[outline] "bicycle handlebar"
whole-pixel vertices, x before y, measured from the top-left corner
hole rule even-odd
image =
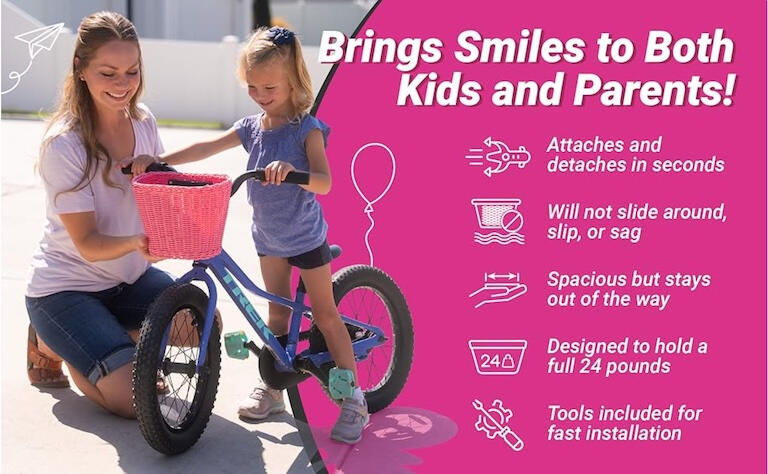
[[[245,180],[253,178],[262,181],[265,179],[265,173],[263,168],[259,168],[245,172],[236,178],[233,182],[230,196],[233,196]],[[286,183],[305,185],[309,183],[309,172],[299,171],[290,171],[283,182]]]
[[[169,172],[176,172],[176,169],[164,162],[156,162],[151,164],[146,168],[146,172],[158,171]],[[128,165],[120,169],[123,174],[131,174],[131,165]]]
[[[235,194],[244,181],[253,178],[261,181],[265,180],[265,172],[263,168],[258,168],[246,172],[239,176],[233,181],[230,196]],[[294,184],[305,185],[309,183],[309,173],[302,171],[290,171],[283,182]],[[146,172],[157,171],[175,172],[176,170],[165,162],[153,163],[148,166]],[[122,174],[131,174],[131,165],[121,168]]]

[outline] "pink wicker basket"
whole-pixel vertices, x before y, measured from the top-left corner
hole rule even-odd
[[[157,257],[199,260],[217,256],[221,251],[221,245],[228,207],[232,182],[227,175],[196,174],[169,172],[149,172],[137,176],[132,183],[135,198],[148,240],[150,254]],[[169,185],[169,180],[177,180],[210,183],[202,186],[189,186]]]

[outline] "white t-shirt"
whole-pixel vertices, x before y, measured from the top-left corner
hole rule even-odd
[[[115,165],[108,176],[120,188],[109,187],[103,180],[102,170],[105,163],[101,161],[89,184],[76,191],[66,191],[75,187],[83,176],[86,162],[86,153],[79,134],[75,129],[57,136],[52,139],[40,159],[40,169],[47,197],[46,210],[47,220],[39,247],[33,255],[26,295],[32,297],[40,297],[63,291],[98,291],[113,287],[123,282],[132,284],[147,270],[149,264],[137,250],[114,260],[89,262],[80,255],[58,215],[64,213],[94,212],[98,233],[111,236],[126,236],[144,233],[143,225],[138,214],[130,181],[130,175],[123,175]],[[144,120],[131,120],[135,138],[134,156],[145,154],[156,156],[164,151],[158,135],[156,121],[147,107],[141,104],[139,108],[147,114]],[[55,135],[63,124],[54,124],[47,136]]]

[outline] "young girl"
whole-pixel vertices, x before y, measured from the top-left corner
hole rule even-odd
[[[302,55],[300,43],[294,33],[284,28],[274,27],[256,31],[241,51],[238,60],[238,76],[247,85],[249,96],[264,110],[261,114],[240,119],[228,132],[212,140],[198,143],[158,159],[173,165],[199,160],[241,144],[249,153],[247,169],[265,167],[266,180],[261,183],[248,181],[248,199],[253,208],[253,236],[260,260],[261,270],[267,291],[291,299],[290,281],[292,266],[298,267],[310,298],[314,320],[326,341],[337,367],[351,371],[357,381],[356,366],[350,338],[335,306],[331,283],[330,250],[326,240],[327,226],[315,194],[327,194],[332,186],[325,148],[329,127],[308,113],[313,101],[311,81]],[[352,444],[359,441],[369,417],[363,393],[358,385],[352,398],[343,399],[340,416],[331,433],[331,438]],[[239,410],[240,416],[251,419],[260,419],[285,410],[282,393],[261,382]],[[270,303],[268,325],[275,335],[287,334],[289,328],[290,308]],[[280,185],[291,170],[309,170],[309,185]],[[148,156],[139,156],[132,162],[133,174],[142,173],[155,158]]]

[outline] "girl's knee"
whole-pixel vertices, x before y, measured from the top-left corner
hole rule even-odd
[[[274,303],[269,303],[269,317],[288,318],[291,314],[291,308],[280,304]]]
[[[278,331],[277,334],[287,333],[291,314],[291,309],[281,305],[270,303],[269,306],[269,312],[268,325],[273,332]]]
[[[277,314],[270,312],[269,317],[267,323],[268,328],[277,336],[283,335],[289,332],[290,313],[286,314]]]
[[[339,314],[335,307],[330,308],[322,308],[319,310],[313,309],[312,313],[314,322],[323,333],[326,329],[330,329],[342,324],[342,322]]]

